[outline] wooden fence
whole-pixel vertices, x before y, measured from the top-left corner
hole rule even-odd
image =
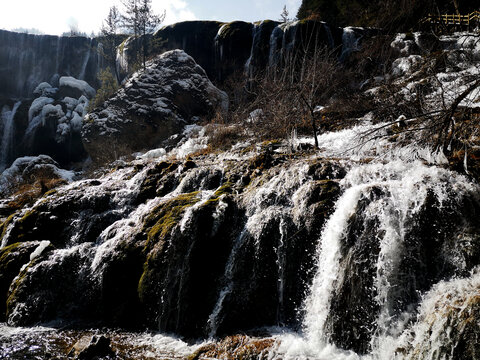
[[[467,15],[455,14],[434,15],[430,15],[423,19],[422,23],[429,24],[435,28],[435,30],[465,30],[469,31],[480,27],[480,11],[475,11]]]

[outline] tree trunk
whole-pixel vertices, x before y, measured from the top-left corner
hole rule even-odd
[[[315,144],[315,146],[317,149],[319,148],[318,139],[317,137],[318,131],[316,126],[314,112],[312,111],[311,110],[310,114],[312,122],[312,127]]]
[[[458,15],[460,14],[458,3],[458,0],[453,0],[453,2],[457,16]]]

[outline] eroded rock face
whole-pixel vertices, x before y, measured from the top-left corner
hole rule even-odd
[[[187,21],[167,26],[161,29],[152,36],[151,54],[158,54],[175,49],[182,49],[194,58],[196,62],[204,68],[211,80],[217,83],[222,83],[232,75],[240,75],[246,72],[250,76],[259,75],[263,73],[268,65],[282,65],[285,59],[292,56],[292,51],[302,51],[322,48],[326,46],[332,49],[342,49],[342,28],[332,27],[323,22],[312,20],[306,20],[287,23],[281,23],[269,20],[253,24],[241,21],[222,23],[214,21]],[[117,66],[122,76],[126,76],[132,69],[134,54],[131,49],[135,47],[135,40],[131,37],[118,47]]]
[[[87,115],[82,132],[82,137],[85,148],[94,161],[100,162],[141,150],[154,148],[172,135],[179,133],[185,125],[194,123],[200,119],[211,117],[216,110],[228,107],[228,98],[226,94],[218,89],[211,83],[203,69],[188,55],[184,51],[175,50],[163,54],[147,63],[147,68],[134,74],[118,92],[100,108]]]
[[[3,241],[5,245],[20,241],[27,243],[33,239],[49,239],[55,250],[43,253],[20,272],[20,276],[11,285],[7,303],[10,324],[26,325],[60,318],[70,322],[91,323],[114,326],[143,327],[176,333],[189,338],[233,333],[265,325],[298,325],[297,311],[300,306],[311,276],[317,238],[339,192],[338,179],[330,169],[335,164],[321,161],[306,164],[300,161],[288,164],[284,155],[273,155],[267,165],[248,158],[241,161],[227,161],[221,167],[210,160],[180,161],[139,161],[101,179],[76,182],[47,195],[33,206],[10,217],[3,226]],[[248,187],[245,178],[251,179]]]

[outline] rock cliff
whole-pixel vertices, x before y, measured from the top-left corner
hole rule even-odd
[[[102,59],[97,50],[98,44],[97,40],[81,37],[60,37],[56,36],[23,34],[0,30],[0,76],[0,96],[11,98],[31,98],[34,89],[42,82],[47,82],[56,87],[60,76],[72,76],[96,85],[96,77],[98,69],[102,66]]]

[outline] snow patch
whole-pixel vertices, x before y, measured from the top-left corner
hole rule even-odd
[[[81,92],[89,98],[91,98],[95,97],[96,92],[95,91],[87,82],[83,80],[79,80],[73,77],[72,77],[65,76],[60,78],[59,82],[59,86],[62,87],[68,87],[79,90]]]

